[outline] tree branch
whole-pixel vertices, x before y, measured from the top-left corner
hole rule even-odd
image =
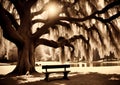
[[[115,0],[115,1],[111,3],[106,6],[101,10],[99,11],[97,11],[93,14],[100,14],[104,13],[109,10],[109,9],[114,7],[115,6],[120,5],[120,1],[119,0]]]
[[[65,27],[69,29],[71,28],[70,23],[62,22],[63,21],[58,21],[54,24],[56,25],[60,25]]]
[[[44,11],[44,6],[42,9],[36,12],[31,13],[31,19],[38,15],[42,14]]]
[[[49,40],[41,38],[42,39],[38,39],[35,44],[35,48],[36,47],[39,45],[44,45],[49,46],[54,48],[58,48],[59,47],[58,43],[52,40]]]
[[[0,3],[0,23],[1,27],[3,30],[3,35],[6,39],[10,40],[10,41],[18,44],[19,42],[19,44],[22,43],[22,39],[15,29],[13,27],[10,19],[7,17],[5,12],[4,9]]]
[[[34,19],[36,20],[32,20],[32,25],[33,25],[40,22],[40,23],[44,23],[48,21],[47,20],[39,19]]]
[[[40,37],[44,34],[48,33],[48,28],[54,25],[56,21],[57,20],[50,20],[47,22],[40,28],[33,34],[32,35],[32,39],[35,40],[40,38],[38,37]]]
[[[42,39],[37,40],[35,44],[35,48],[36,47],[39,45],[44,45],[55,48],[61,47],[65,46],[73,48],[72,49],[71,53],[72,52],[74,52],[74,48],[75,49],[73,45],[71,43],[62,41],[63,42],[58,42],[51,40],[49,40],[41,38]],[[66,41],[66,40],[65,39],[65,41]]]
[[[114,15],[106,19],[104,19],[100,17],[94,16],[94,17],[96,20],[100,21],[105,24],[105,23],[109,23],[113,20],[119,17],[120,16],[120,12],[119,12]]]
[[[11,14],[6,10],[4,9],[6,15],[8,16],[16,30],[20,27],[18,23],[16,21],[12,14]]]
[[[75,35],[68,40],[71,42],[73,42],[78,39],[82,39],[88,46],[89,44],[89,37],[87,41],[83,35]]]
[[[79,18],[69,17],[61,17],[57,18],[60,20],[64,20],[72,22],[78,21],[76,22],[81,22],[91,19],[96,19],[104,23],[110,22],[111,21],[115,19],[120,16],[120,12],[119,12],[111,17],[107,19],[104,19],[100,17],[98,17],[95,15],[105,13],[107,11],[111,8],[115,6],[120,4],[120,1],[118,0],[115,1],[107,5],[106,7],[99,11],[97,11],[90,15],[83,18]]]

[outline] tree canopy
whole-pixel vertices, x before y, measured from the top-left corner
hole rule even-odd
[[[60,37],[66,37],[63,39],[65,39],[71,43],[72,42],[76,41],[76,43],[77,43],[81,42],[75,40],[78,39],[84,40],[82,42],[87,44],[88,45],[86,49],[90,49],[95,48],[99,46],[101,49],[101,51],[105,49],[109,49],[109,45],[111,49],[108,51],[115,50],[116,55],[118,54],[119,50],[119,31],[120,33],[119,26],[119,21],[120,11],[119,13],[120,8],[119,6],[120,2],[117,0],[106,0],[108,1],[100,0],[93,0],[95,1],[87,0],[23,0],[16,0],[18,1],[13,0],[7,1],[9,0],[1,0],[1,8],[4,10],[1,10],[1,26],[4,31],[4,37],[13,42],[16,42],[23,43],[22,40],[23,38],[21,37],[22,33],[21,32],[22,27],[21,29],[22,23],[24,26],[24,20],[21,20],[24,13],[23,14],[23,9],[25,10],[29,8],[31,14],[28,13],[29,14],[31,23],[29,23],[30,28],[26,30],[26,34],[28,31],[31,37],[35,42],[35,46],[37,46],[41,44],[47,45],[55,48],[60,47],[57,45],[59,44],[54,41],[41,38],[40,37],[47,33],[53,33],[52,31],[57,32],[53,34],[55,40]],[[59,32],[64,28],[65,30],[63,34],[57,33],[58,32]],[[37,29],[37,31],[33,33],[32,32],[33,29]],[[74,30],[79,32],[78,33],[74,34]],[[55,5],[55,7],[50,7],[50,5],[53,6]],[[50,13],[52,9],[52,13],[50,15]],[[25,13],[27,16],[27,10]],[[39,25],[37,26],[33,26],[37,24]],[[56,12],[56,9],[53,8],[58,8]],[[55,10],[55,14],[54,15],[54,10]],[[56,39],[55,37],[56,35],[57,37]],[[34,17],[38,16],[37,17],[37,18]],[[7,17],[4,16],[6,15]],[[105,42],[108,41],[110,42]]]
[[[93,54],[93,50],[97,48],[100,54],[100,56],[103,56],[111,51],[115,53],[116,56],[119,56],[120,44],[120,24],[119,26],[120,20],[120,1],[118,0],[0,0],[0,25],[3,30],[3,36],[7,39],[14,43],[18,48],[18,52],[19,56],[22,56],[22,53],[26,56],[32,56],[29,54],[33,54],[33,50],[29,50],[29,53],[25,52],[20,52],[28,49],[35,48],[39,45],[44,45],[49,46],[55,48],[62,47],[60,48],[64,49],[64,46],[70,47],[70,51],[75,55],[71,55],[72,57],[75,56],[84,56],[86,60],[90,60]],[[46,34],[48,34],[47,38]]]

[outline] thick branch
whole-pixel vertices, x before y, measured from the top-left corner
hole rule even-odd
[[[37,40],[35,44],[35,48],[36,47],[39,45],[44,45],[55,48],[67,46],[67,47],[71,47],[72,48],[72,52],[73,52],[75,48],[74,47],[70,42],[67,41],[69,40],[65,40],[65,43],[64,41],[60,42],[52,41],[54,40],[49,40],[41,38],[42,39]]]
[[[56,21],[57,20],[50,20],[47,22],[40,28],[32,35],[32,39],[35,40],[40,38],[38,37],[40,37],[44,34],[48,33],[48,28],[54,25]]]
[[[60,42],[61,46],[63,46],[71,43],[72,42],[73,42],[78,39],[82,39],[83,41],[89,45],[89,37],[87,41],[83,35],[74,35],[74,36],[68,39],[64,38],[65,37],[60,37],[58,38],[58,42]]]
[[[11,14],[6,10],[4,9],[6,15],[8,16],[16,30],[19,28],[19,25],[16,21],[12,14]]]
[[[117,13],[109,18],[104,20],[106,21],[104,22],[109,22],[119,17],[120,16],[120,12]]]
[[[35,44],[35,48],[36,47],[39,45],[44,45],[49,46],[54,48],[58,48],[59,47],[58,43],[52,40],[49,40],[41,38],[42,39],[37,40]]]
[[[115,1],[111,3],[106,6],[101,10],[99,11],[97,11],[93,14],[100,14],[104,13],[109,10],[109,9],[114,7],[115,6],[120,5],[120,1],[119,0],[115,0]]]
[[[22,39],[18,33],[17,32],[12,26],[11,20],[7,17],[5,12],[2,6],[1,5],[0,3],[0,23],[1,27],[3,30],[3,36],[9,40],[13,42],[18,44],[19,43],[21,42],[22,44]]]
[[[102,19],[104,18],[94,16],[95,19],[101,21],[103,23],[108,23],[117,18],[120,16],[120,12],[119,12],[114,15],[106,19]]]
[[[84,18],[80,18],[66,17],[59,17],[59,20],[64,20],[69,21],[74,23],[75,22],[81,22],[91,19],[95,19],[100,21],[104,23],[107,23],[119,17],[120,16],[120,12],[118,12],[118,13],[112,16],[107,19],[104,19],[100,17],[94,16],[96,15],[91,15]]]

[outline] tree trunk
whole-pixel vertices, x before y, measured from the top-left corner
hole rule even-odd
[[[27,41],[26,44],[22,45],[24,46],[19,46],[18,49],[18,62],[16,67],[12,73],[14,74],[23,75],[27,73],[28,71],[30,74],[36,72],[35,69],[35,62],[34,51],[35,49],[33,45],[30,41]]]
[[[24,11],[25,14],[23,15],[21,15],[21,23],[20,21],[21,25],[20,24],[21,28],[20,26],[21,30],[20,28],[19,33],[23,33],[21,35],[23,39],[23,44],[21,45],[17,45],[18,51],[18,62],[16,67],[13,72],[14,73],[21,75],[23,75],[27,73],[28,71],[31,75],[31,73],[35,72],[35,60],[34,53],[35,49],[34,44],[30,36],[31,36],[31,24],[30,20],[31,22],[30,15],[30,11],[31,10],[27,10],[27,7],[26,10],[28,11]]]

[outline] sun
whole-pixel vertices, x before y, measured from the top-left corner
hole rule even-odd
[[[53,14],[53,15],[57,13],[57,9],[55,5],[49,5],[49,6],[48,10],[49,14]]]
[[[48,13],[49,18],[52,17],[52,18],[58,16],[61,11],[61,7],[56,3],[50,3],[47,7],[47,9],[46,9]]]

